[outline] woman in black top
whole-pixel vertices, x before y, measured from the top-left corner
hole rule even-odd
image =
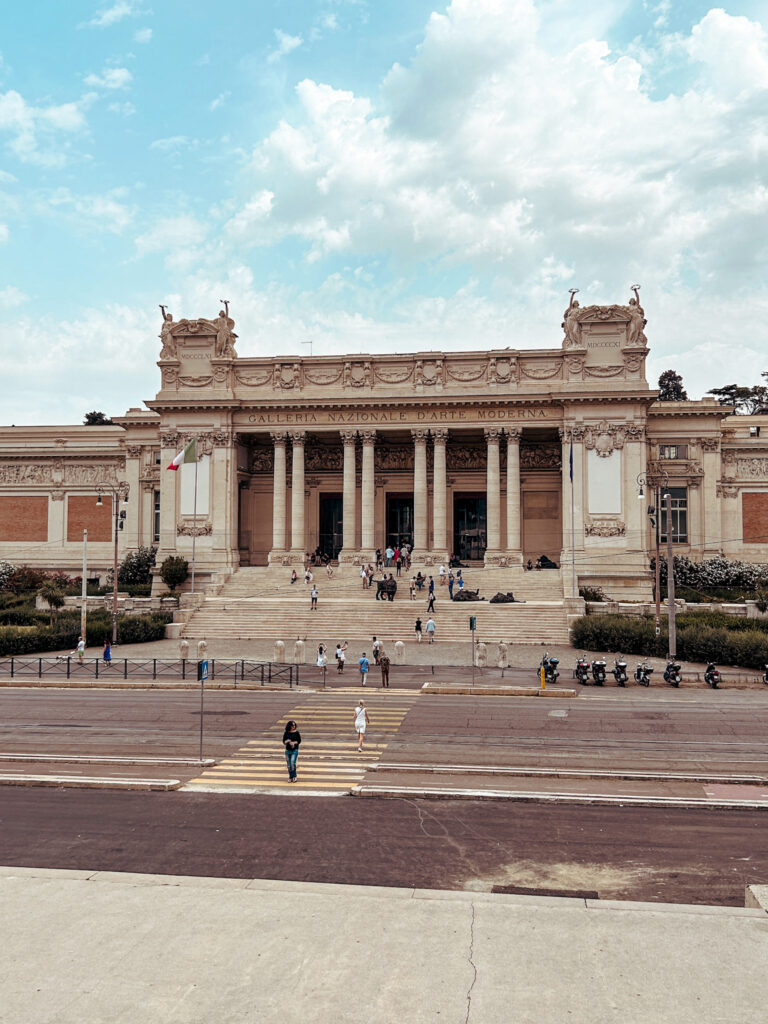
[[[289,782],[293,783],[297,781],[297,771],[296,767],[301,737],[295,721],[291,720],[286,723],[283,737],[283,741],[289,776]]]

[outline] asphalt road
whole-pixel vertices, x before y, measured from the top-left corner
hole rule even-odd
[[[413,761],[426,765],[441,764],[560,768],[564,767],[768,775],[768,694],[760,692],[669,691],[661,694],[615,689],[603,692],[591,691],[575,699],[420,695],[388,744],[381,763]],[[0,761],[3,753],[107,755],[129,757],[196,757],[199,747],[200,699],[197,691],[3,689],[0,693]],[[318,697],[294,692],[212,691],[206,694],[203,718],[205,756],[226,756],[261,734],[289,711],[301,722],[301,705],[317,704]],[[377,700],[398,699],[398,691],[369,690],[352,693],[329,692],[321,697],[330,708],[353,706],[359,692]]]
[[[0,864],[9,865],[237,877],[258,877],[325,882],[488,890],[498,884],[548,891],[562,889],[597,892],[601,898],[743,906],[745,884],[768,880],[768,847],[765,815],[746,812],[406,800],[369,800],[171,793],[142,794],[101,791],[0,788]]]

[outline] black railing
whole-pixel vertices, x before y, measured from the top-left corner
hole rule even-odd
[[[115,658],[108,664],[99,658],[84,658],[81,662],[76,656],[52,657],[20,657],[0,658],[0,678],[20,679],[53,677],[71,679],[91,679],[108,681],[112,679],[172,679],[196,683],[198,679],[198,661],[194,659],[169,660],[152,658],[142,659]],[[236,689],[239,684],[260,685],[286,685],[290,688],[299,685],[299,665],[236,659],[208,659],[208,682],[231,682]]]

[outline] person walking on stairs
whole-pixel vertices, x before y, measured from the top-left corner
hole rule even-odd
[[[363,744],[367,726],[370,720],[368,712],[362,699],[361,699],[355,709],[354,714],[354,726],[358,736],[358,752],[362,752],[363,748]]]
[[[283,736],[283,742],[290,783],[297,782],[297,761],[301,740],[301,736],[298,730],[297,723],[293,720],[289,720],[286,724]]]
[[[389,682],[390,660],[386,652],[382,652],[379,661],[379,665],[381,672],[381,682],[382,688],[389,688]]]
[[[337,663],[337,673],[343,673],[346,658],[345,656],[345,652],[349,644],[345,641],[337,644],[335,655]]]
[[[372,651],[375,664],[378,664],[380,651],[383,644],[378,640],[375,634],[372,639]]]
[[[427,613],[430,614],[434,612],[435,596],[434,590],[429,593],[429,598],[427,608]]]
[[[418,643],[420,643],[422,639],[422,620],[417,616],[415,623],[415,631]]]
[[[311,600],[310,610],[317,610],[317,605],[319,593],[316,585],[313,584],[310,594]]]
[[[429,643],[433,643],[435,634],[436,625],[434,619],[430,616],[427,621],[426,626],[426,632],[428,637]]]
[[[370,667],[370,663],[364,651],[358,663],[361,677],[361,685],[365,686],[368,672]]]

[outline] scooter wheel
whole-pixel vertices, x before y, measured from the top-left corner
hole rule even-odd
[[[647,688],[649,687],[649,680],[643,680],[645,681],[641,681],[641,685],[642,685]]]
[[[671,685],[675,688],[678,688],[679,686],[679,681],[671,681]]]
[[[622,681],[621,681],[616,684],[620,687],[625,687],[625,683]]]

